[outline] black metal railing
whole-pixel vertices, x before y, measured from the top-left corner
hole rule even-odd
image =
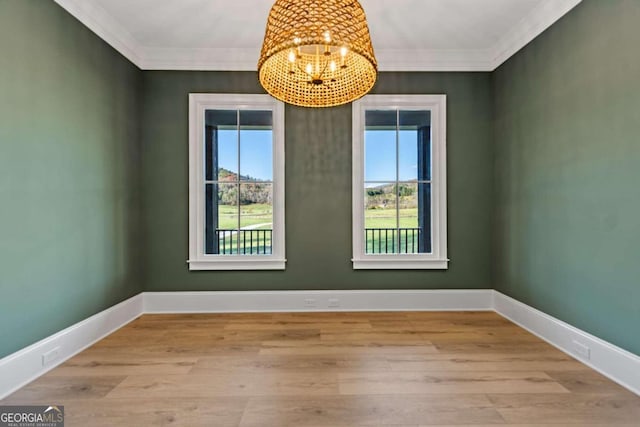
[[[267,229],[241,230],[223,229],[216,229],[217,254],[229,254],[268,255],[272,254],[272,245],[273,229]]]
[[[366,254],[383,254],[406,253],[420,253],[424,251],[421,247],[420,241],[422,232],[420,228],[366,228],[365,231]]]

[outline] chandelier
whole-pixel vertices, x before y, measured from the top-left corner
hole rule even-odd
[[[363,96],[370,91],[376,81],[377,65],[363,8],[357,0],[276,0],[269,14],[263,46],[258,64],[259,80],[267,92],[276,98],[290,104],[307,107],[329,107],[349,103]]]

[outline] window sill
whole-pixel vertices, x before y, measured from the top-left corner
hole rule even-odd
[[[399,259],[393,260],[387,259],[383,260],[369,259],[353,259],[353,270],[376,269],[394,270],[407,269],[423,269],[444,270],[448,269],[448,259],[426,259],[422,260],[410,259]]]
[[[272,258],[262,259],[256,258],[248,259],[226,259],[204,260],[188,260],[189,270],[194,271],[219,270],[285,270],[286,266],[286,259],[276,259]]]

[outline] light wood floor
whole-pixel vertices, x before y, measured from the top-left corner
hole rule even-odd
[[[0,404],[65,404],[66,426],[260,426],[296,426],[305,427],[503,425],[526,427],[549,425],[610,426],[640,426],[640,398],[619,386],[494,313],[401,312],[393,313],[231,314],[219,315],[145,315],[9,397]]]

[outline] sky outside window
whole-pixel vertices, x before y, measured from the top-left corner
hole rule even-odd
[[[396,130],[367,130],[365,134],[365,181],[395,181],[396,177]],[[417,180],[417,130],[401,130],[399,133],[399,160],[398,164],[399,168],[399,180],[404,181]],[[366,184],[367,187],[372,187],[378,184]]]
[[[241,142],[240,146],[241,166],[241,174],[259,180],[271,181],[273,178],[272,151],[272,130],[241,130],[240,135]],[[234,173],[238,173],[238,133],[237,129],[218,129],[218,166]]]

